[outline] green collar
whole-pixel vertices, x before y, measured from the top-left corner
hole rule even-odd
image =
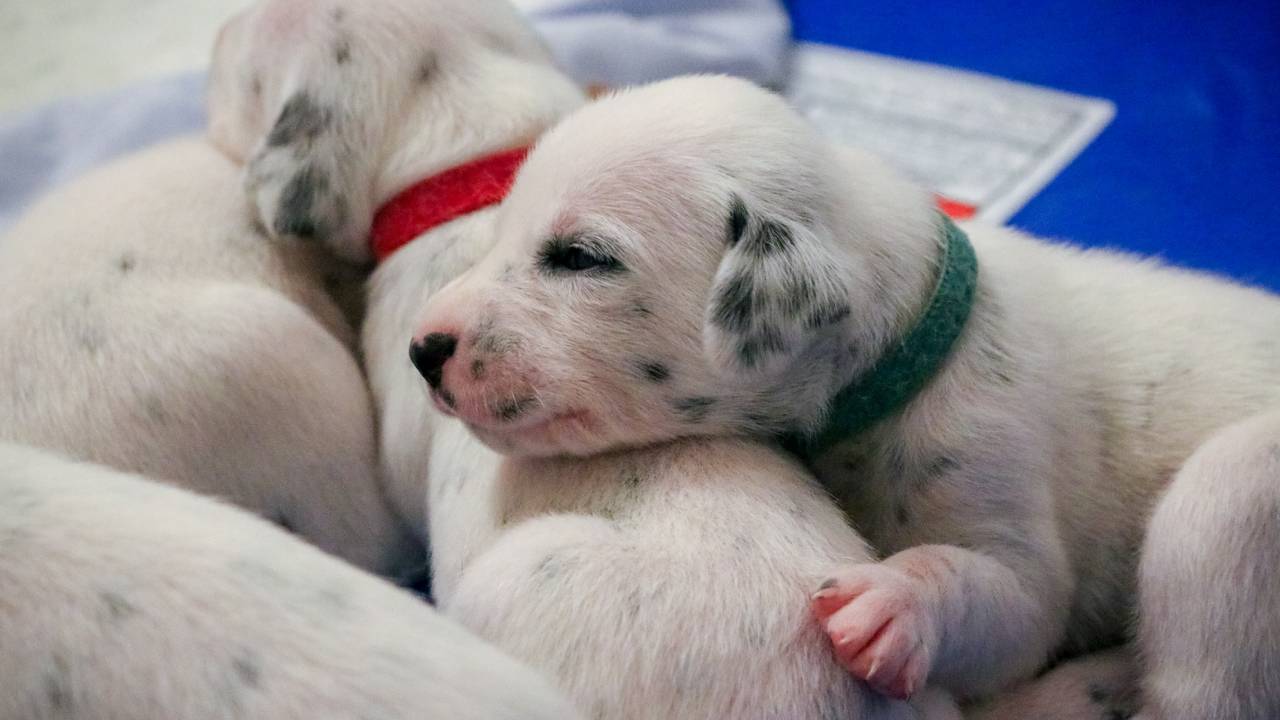
[[[840,441],[857,435],[901,409],[922,389],[942,365],[963,330],[973,305],[978,273],[977,258],[966,234],[945,216],[940,215],[942,227],[940,272],[931,299],[915,325],[897,344],[890,347],[871,370],[845,387],[833,398],[825,424],[809,438],[792,438],[786,443],[804,455],[812,457],[829,449]]]

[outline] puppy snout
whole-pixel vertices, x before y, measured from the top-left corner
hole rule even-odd
[[[410,358],[413,364],[432,389],[440,389],[445,364],[455,353],[457,346],[457,336],[447,333],[433,332],[420,339],[411,343],[410,350]]]

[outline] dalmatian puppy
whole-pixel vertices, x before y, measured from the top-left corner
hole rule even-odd
[[[1280,404],[1280,301],[1264,292],[1110,252],[1077,250],[998,228],[970,225],[967,237],[935,213],[930,196],[868,156],[829,145],[778,98],[741,80],[696,76],[660,83],[593,103],[541,138],[494,221],[496,244],[476,266],[436,295],[421,316],[418,339],[438,410],[461,419],[488,446],[517,457],[581,456],[690,436],[786,435],[884,558],[842,566],[814,588],[813,609],[845,667],[883,693],[906,698],[928,682],[966,697],[986,695],[1036,671],[1053,655],[1091,650],[1119,640],[1136,609],[1147,718],[1223,720],[1280,716],[1280,686],[1270,669],[1280,662],[1280,589],[1262,563],[1280,552],[1280,420],[1266,409]],[[819,446],[848,389],[903,396],[870,426]],[[937,365],[914,389],[908,372],[869,390],[858,382],[925,361],[926,354],[901,357],[923,318],[951,318],[928,333]],[[934,297],[965,296],[973,302],[967,317]]]
[[[326,290],[326,282],[355,274],[316,249],[268,243],[253,221],[240,185],[240,169],[203,138],[186,138],[122,159],[60,189],[36,205],[0,242],[0,343],[0,439],[48,448],[228,499],[291,529],[324,549],[372,571],[395,573],[422,562],[422,552],[391,507],[379,478],[372,403],[353,349],[354,331]]]
[[[429,517],[434,593],[444,611],[530,665],[548,672],[579,707],[597,717],[956,718],[955,703],[943,692],[927,693],[912,704],[879,698],[833,663],[821,632],[808,622],[806,588],[816,582],[825,564],[870,558],[865,546],[809,478],[778,453],[737,441],[672,448],[663,457],[599,460],[579,468],[517,469],[518,477],[501,472],[501,458],[472,438],[463,425],[437,414],[406,351],[418,310],[429,295],[467,268],[490,246],[492,209],[481,209],[422,235],[394,253],[375,271],[367,313],[364,350],[380,410],[385,459],[403,514]],[[372,212],[408,184],[497,150],[526,144],[583,101],[580,91],[556,71],[531,31],[505,4],[437,2],[431,13],[396,2],[301,9],[291,2],[276,2],[238,20],[224,34],[225,58],[244,58],[245,66],[218,66],[214,81],[215,137],[248,162],[245,185],[263,224],[284,241],[311,241],[309,227],[341,257],[364,260]],[[282,60],[293,85],[254,92],[254,67]],[[740,514],[702,517],[722,493],[734,494],[752,476],[760,490],[739,498]],[[708,614],[731,586],[752,608],[712,621]],[[390,159],[345,155],[370,144],[398,148]],[[298,182],[317,184],[306,206],[288,200]],[[308,55],[324,32],[333,39],[332,58]],[[748,532],[754,526],[782,527],[759,548]],[[413,34],[415,42],[385,43],[375,31]],[[307,132],[279,132],[251,124],[274,118],[276,127],[308,127]],[[545,490],[521,500],[510,493],[540,485]],[[236,140],[265,135],[267,140],[249,148]],[[673,535],[672,526],[704,527],[702,531]],[[282,30],[309,34],[304,43],[279,34]],[[723,581],[687,587],[689,579],[712,577]],[[688,475],[706,476],[696,492],[687,484]],[[404,127],[382,125],[394,109]],[[412,71],[413,85],[400,86],[401,70]],[[696,634],[686,619],[707,617]],[[363,91],[370,77],[386,81]],[[608,599],[625,592],[627,603]]]
[[[484,205],[418,232],[380,264],[371,279],[364,333],[365,356],[380,414],[383,460],[398,508],[432,541],[433,592],[445,611],[531,665],[548,672],[582,709],[607,717],[687,717],[768,715],[769,708],[798,719],[846,709],[851,717],[954,717],[954,703],[942,692],[925,692],[908,704],[877,698],[839,674],[815,628],[806,628],[806,589],[817,581],[823,564],[870,559],[865,547],[801,471],[774,451],[735,440],[670,446],[652,455],[533,466],[501,466],[501,458],[474,439],[463,424],[437,413],[405,349],[426,299],[488,252],[495,209]],[[368,260],[367,226],[411,186],[495,153],[526,145],[583,101],[582,93],[557,72],[530,30],[506,4],[461,2],[332,4],[277,1],[237,20],[223,36],[225,64],[214,69],[214,137],[235,156],[247,159],[246,187],[262,223],[283,243],[321,241],[342,258]],[[713,607],[732,586],[751,607],[722,617]],[[291,80],[280,87],[254,81],[268,64]],[[271,123],[288,128],[281,142],[270,143]],[[739,489],[749,477],[757,489],[744,497]],[[300,182],[307,203],[290,202]],[[369,147],[389,149],[384,156],[365,156]],[[690,579],[720,578],[702,589]],[[747,673],[735,663],[755,656]],[[330,42],[329,54],[309,51]]]
[[[0,584],[5,589],[0,618],[0,717],[102,720],[180,720],[217,717],[274,720],[443,717],[478,720],[570,719],[578,715],[541,677],[449,621],[416,598],[323,553],[266,522],[228,505],[143,478],[13,445],[0,445]]]

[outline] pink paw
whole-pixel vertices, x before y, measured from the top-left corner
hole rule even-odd
[[[879,693],[906,700],[923,685],[930,671],[938,640],[937,626],[928,588],[923,581],[893,567],[878,563],[868,563],[845,567],[832,575],[812,597],[812,611],[832,642],[837,660],[846,669]]]

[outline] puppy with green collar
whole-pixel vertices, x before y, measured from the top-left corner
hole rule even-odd
[[[480,263],[429,301],[415,343],[448,351],[421,354],[437,405],[495,449],[512,456],[586,455],[691,436],[765,434],[798,451],[884,558],[837,569],[816,591],[812,606],[846,668],[886,694],[907,697],[927,682],[969,696],[986,694],[1037,671],[1056,655],[1086,651],[1124,640],[1136,609],[1148,714],[1154,718],[1256,718],[1280,714],[1280,682],[1265,672],[1280,660],[1280,586],[1265,569],[1280,547],[1280,414],[1280,306],[1272,295],[1114,253],[1076,250],[993,227],[956,228],[935,212],[929,195],[869,157],[827,144],[778,98],[738,80],[701,76],[674,80],[604,99],[580,111],[540,140],[495,220],[496,244]]]

